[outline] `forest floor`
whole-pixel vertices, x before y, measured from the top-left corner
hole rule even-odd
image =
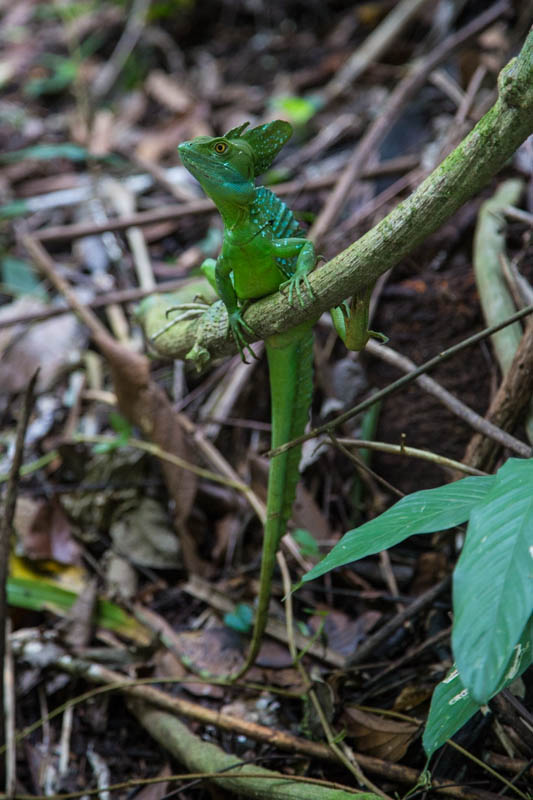
[[[139,685],[135,700],[123,681],[152,680],[194,737],[184,748],[213,744],[245,766],[262,766],[295,778],[289,798],[303,776],[354,789],[372,785],[389,797],[404,796],[426,767],[421,735],[434,688],[452,666],[450,577],[464,541],[461,529],[413,538],[304,586],[292,598],[303,672],[294,665],[287,643],[282,576],[276,572],[269,633],[254,669],[233,687],[202,678],[198,670],[224,675],[242,660],[258,579],[262,529],[244,494],[228,484],[220,464],[229,465],[263,502],[266,496],[270,424],[268,374],[264,358],[243,370],[237,358],[221,360],[201,375],[159,356],[145,340],[136,313],[138,301],[156,291],[175,291],[221,248],[221,218],[179,161],[177,144],[198,135],[219,135],[245,121],[290,120],[295,133],[265,177],[307,227],[320,219],[363,137],[381,113],[391,119],[320,241],[319,252],[329,260],[369,230],[415,189],[496,101],[498,73],[521,47],[533,15],[531,2],[329,2],[205,0],[64,3],[21,0],[0,5],[0,86],[0,489],[7,486],[25,393],[39,368],[25,441],[22,471],[5,497],[17,496],[7,582],[10,633],[4,661],[8,792],[21,797],[96,792],[123,782],[112,795],[153,800],[233,797],[237,791],[201,778],[169,778],[203,771],[188,752],[179,756],[147,720],[151,686]],[[515,204],[533,214],[533,138],[528,139],[491,183],[375,285],[371,327],[389,338],[359,354],[348,353],[325,316],[316,324],[313,427],[325,423],[403,375],[402,356],[419,365],[486,326],[473,266],[480,207],[509,178],[523,182]],[[328,439],[306,442],[294,514],[283,550],[294,584],[346,531],[378,515],[404,495],[461,478],[461,467],[396,452],[354,449],[357,461]],[[532,670],[522,676],[520,702],[503,696],[470,719],[456,738],[463,751],[446,744],[431,761],[432,781],[449,782],[448,796],[473,799],[533,792],[531,716]],[[461,411],[444,404],[428,386],[414,381],[336,430],[343,440],[360,439],[409,446],[462,463],[475,431]],[[432,380],[483,418],[502,378],[490,341],[483,340],[432,370]],[[517,307],[533,302],[532,223],[509,216],[496,220],[509,292]],[[372,783],[360,784],[332,748],[310,702],[306,674],[316,690],[329,730]],[[415,62],[428,65],[422,84],[393,111],[388,98],[407,80]],[[150,392],[116,406],[127,389],[129,354]],[[399,5],[409,16],[373,51],[370,38]],[[158,459],[164,446],[173,455],[219,474],[216,482]],[[71,312],[60,278],[95,315],[92,330]],[[501,448],[476,469],[491,472],[515,453]],[[115,338],[116,350],[100,346],[98,329]],[[147,429],[168,426],[150,450]],[[507,430],[525,444],[527,437],[520,420]],[[472,32],[454,47],[456,34],[469,25]],[[430,56],[443,47],[443,59],[435,65]],[[97,686],[100,693],[72,702]]]

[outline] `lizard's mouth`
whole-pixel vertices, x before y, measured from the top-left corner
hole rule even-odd
[[[208,174],[209,167],[208,163],[202,163],[207,161],[197,154],[193,154],[180,144],[179,150],[181,159],[186,168],[194,175],[198,174],[204,177],[209,177],[209,172]]]
[[[216,191],[217,197],[222,197],[226,194],[230,195],[230,199],[236,200],[244,196],[248,197],[253,190],[253,182],[245,177],[231,164],[225,163],[221,160],[214,161],[212,157],[194,150],[186,143],[182,143],[178,149],[182,162],[186,168],[199,182],[206,193],[210,196]]]

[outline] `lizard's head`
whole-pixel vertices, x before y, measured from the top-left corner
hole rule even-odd
[[[183,164],[199,182],[206,193],[214,199],[242,199],[245,204],[254,196],[254,186],[253,154],[250,145],[242,139],[237,138],[200,136],[179,145],[178,149]]]
[[[178,149],[183,164],[200,183],[206,193],[215,200],[219,199],[247,203],[253,198],[255,177],[268,169],[276,155],[293,132],[289,123],[277,120],[246,132],[248,123],[233,129],[221,137],[200,136],[179,145]]]

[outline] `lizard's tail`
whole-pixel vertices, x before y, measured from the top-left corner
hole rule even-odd
[[[272,337],[265,342],[269,366],[271,394],[272,447],[275,448],[303,434],[308,418],[313,386],[313,335],[310,325],[303,325],[284,334]],[[273,458],[270,465],[267,501],[267,515],[264,531],[260,577],[260,586],[252,639],[245,663],[235,677],[241,677],[253,664],[258,654],[267,622],[272,579],[278,547],[291,514],[299,475],[299,465],[301,450],[299,445]]]

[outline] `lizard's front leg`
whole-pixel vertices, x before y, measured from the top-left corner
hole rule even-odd
[[[302,284],[307,292],[310,299],[314,298],[313,292],[308,279],[308,274],[314,269],[317,259],[313,243],[303,238],[285,238],[283,239],[273,239],[272,244],[275,258],[290,258],[297,257],[296,267],[293,275],[286,281],[280,284],[279,288],[281,292],[288,286],[288,300],[292,304],[295,290],[301,306],[305,306],[305,300],[303,296]]]
[[[220,255],[216,262],[215,275],[216,289],[219,296],[226,308],[228,315],[228,319],[229,329],[237,345],[241,358],[244,363],[248,363],[246,359],[246,348],[250,352],[253,358],[258,359],[247,340],[243,332],[254,335],[255,333],[242,317],[242,310],[239,306],[239,302],[231,277],[232,268],[229,262]]]

